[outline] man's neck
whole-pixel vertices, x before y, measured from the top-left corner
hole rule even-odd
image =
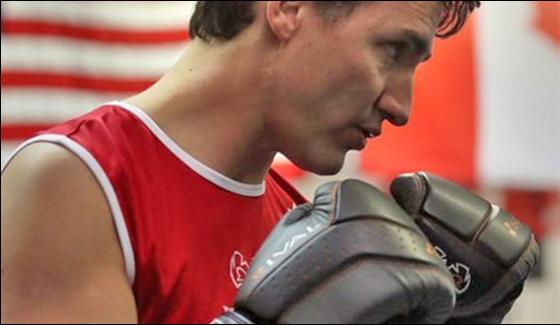
[[[214,170],[243,183],[255,184],[261,183],[268,172],[275,153],[273,147],[272,138],[267,132],[262,108],[266,103],[260,93],[262,82],[259,75],[260,71],[251,53],[242,53],[225,45],[209,50],[210,45],[198,40],[192,42],[179,62],[153,86],[144,92],[126,100],[142,109],[182,148],[191,155]]]

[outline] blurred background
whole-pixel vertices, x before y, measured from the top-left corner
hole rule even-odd
[[[454,180],[507,209],[532,227],[542,245],[543,255],[540,266],[528,283],[524,292],[507,319],[507,323],[560,323],[560,1],[485,2],[457,37],[435,42],[433,58],[419,68],[416,80],[412,118],[406,127],[396,129],[385,124],[383,136],[371,142],[362,153],[351,152],[343,170],[333,177],[320,177],[298,170],[282,157],[278,157],[274,165],[310,199],[317,185],[327,180],[351,177],[366,179],[385,189],[393,177],[404,172],[423,170]],[[3,164],[18,145],[38,131],[88,111],[107,101],[124,98],[146,88],[174,63],[188,42],[188,22],[194,8],[194,1],[138,2],[89,1],[65,2],[1,1],[1,159]]]

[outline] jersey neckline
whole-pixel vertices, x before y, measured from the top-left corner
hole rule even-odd
[[[265,194],[265,182],[258,184],[248,184],[237,181],[216,171],[195,158],[184,150],[156,124],[154,120],[149,115],[139,108],[132,104],[124,101],[113,101],[106,104],[106,105],[119,107],[131,113],[139,119],[165,147],[187,166],[205,179],[219,187],[230,192],[243,196],[256,197]]]

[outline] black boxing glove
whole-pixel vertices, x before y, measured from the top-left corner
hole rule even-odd
[[[446,263],[455,280],[457,289],[457,304],[449,323],[500,323],[522,291],[524,281],[535,266],[539,257],[539,248],[530,229],[510,214],[458,185],[432,175],[421,172],[401,175],[392,182],[391,191],[396,200],[413,218],[430,240]]]
[[[453,310],[455,299],[454,283],[445,266],[426,237],[407,214],[394,202],[377,189],[356,179],[324,184],[316,190],[313,204],[302,205],[286,214],[268,237],[256,255],[235,300],[234,311],[223,314],[213,323],[283,323],[290,324],[313,323],[380,323],[384,322],[429,323],[440,323],[447,320]]]

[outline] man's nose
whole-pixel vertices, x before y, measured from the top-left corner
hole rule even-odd
[[[389,76],[386,80],[384,89],[377,102],[376,107],[390,123],[396,126],[402,126],[406,125],[409,119],[411,111],[412,92],[414,80],[414,69],[405,69]]]
[[[379,98],[377,103],[376,108],[382,112],[385,118],[392,124],[396,126],[404,126],[408,122],[410,114],[411,108],[411,104],[410,95],[405,95],[397,96],[396,94],[392,94],[388,92],[384,92]]]

